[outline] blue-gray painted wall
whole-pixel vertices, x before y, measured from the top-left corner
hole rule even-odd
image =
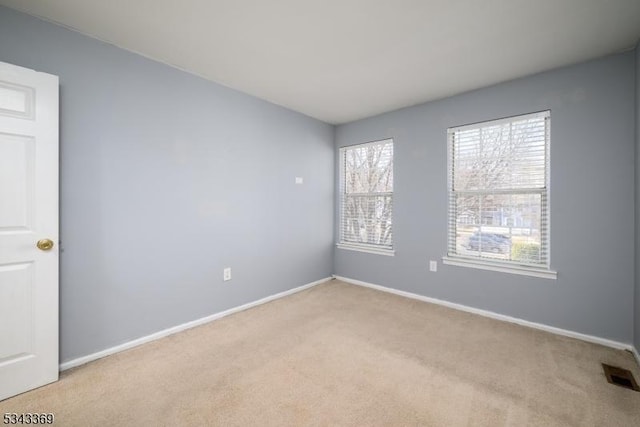
[[[387,138],[394,138],[394,258],[339,249],[335,251],[335,273],[339,275],[608,339],[629,343],[633,342],[634,248],[635,53],[629,52],[548,72],[339,126],[336,130],[336,147]],[[441,257],[446,254],[447,233],[447,148],[446,131],[449,127],[543,110],[551,109],[551,265],[558,273],[557,281],[441,264]],[[438,272],[429,272],[428,260],[438,260]]]
[[[329,276],[332,272],[333,186],[334,127],[52,24],[0,6],[0,60],[60,76],[61,274],[60,289],[61,361],[66,361]],[[225,266],[232,267],[233,280],[223,283],[221,275]],[[295,176],[304,177],[304,185],[295,185]]]
[[[636,188],[636,224],[635,235],[636,239],[635,256],[635,277],[634,320],[634,342],[636,350],[640,355],[640,42],[636,45],[635,54],[635,60],[636,108],[635,112],[636,124],[636,178],[635,182]]]

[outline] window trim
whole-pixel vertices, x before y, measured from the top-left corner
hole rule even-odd
[[[443,264],[448,265],[467,267],[485,270],[509,273],[548,279],[557,279],[557,272],[546,267],[539,267],[526,264],[510,263],[495,261],[484,259],[478,259],[461,256],[452,257],[450,256],[443,256],[442,259]]]
[[[336,248],[340,249],[360,252],[379,255],[392,256],[396,255],[392,236],[392,243],[391,247],[364,243],[348,242],[343,240],[343,218],[344,212],[343,208],[345,163],[343,156],[347,149],[356,147],[361,148],[377,145],[383,145],[391,142],[393,149],[393,154],[392,161],[395,162],[395,145],[392,137],[383,139],[362,143],[346,145],[339,148],[338,153],[339,168],[338,185],[338,241],[336,244]],[[391,197],[393,206],[393,198],[394,191],[379,193],[379,195],[386,195]],[[360,195],[371,194],[369,193],[357,193]]]
[[[380,255],[391,256],[395,256],[395,250],[376,246],[376,245],[365,244],[345,243],[337,243],[336,246],[339,249],[361,252]]]
[[[493,120],[484,121],[453,127],[447,129],[447,185],[448,204],[447,215],[447,255],[442,257],[443,264],[481,269],[551,279],[557,279],[557,272],[551,268],[550,221],[550,126],[551,110],[546,110],[537,112],[512,116]],[[545,264],[530,264],[517,261],[493,260],[489,258],[473,257],[448,252],[451,247],[451,237],[455,230],[451,228],[455,219],[450,216],[452,209],[451,204],[456,193],[453,188],[454,171],[453,166],[453,135],[457,132],[491,126],[502,125],[525,119],[533,119],[542,117],[545,121],[546,132],[545,137],[545,187],[541,189],[505,190],[494,190],[493,193],[539,193],[541,197],[541,211],[546,222],[546,229],[540,234],[546,245],[547,255]],[[470,191],[461,191],[461,193],[467,193]],[[485,191],[478,191],[479,194]]]

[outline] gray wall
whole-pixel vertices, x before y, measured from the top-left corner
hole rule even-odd
[[[635,59],[636,109],[635,111],[636,125],[636,208],[635,212],[636,218],[636,224],[635,235],[636,239],[635,256],[635,278],[634,321],[634,342],[636,350],[640,353],[640,41],[635,48]]]
[[[332,272],[334,127],[40,20],[0,7],[0,60],[60,76],[61,97],[61,242],[61,361],[65,361],[329,276]],[[231,265],[233,280],[222,283],[222,269]],[[294,176],[303,176],[304,185],[295,185]]]
[[[336,130],[336,147],[391,137],[395,140],[394,221],[395,257],[389,257],[335,249],[335,274],[571,330],[628,343],[633,341],[634,256],[634,170],[635,53],[629,52],[582,64],[549,72],[339,126]],[[447,152],[446,129],[453,126],[537,111],[551,109],[551,263],[558,272],[557,281],[461,267],[442,265],[441,258],[446,252],[447,215]],[[428,272],[428,259],[438,260],[438,272]]]

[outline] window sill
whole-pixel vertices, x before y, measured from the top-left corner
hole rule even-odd
[[[480,260],[476,260],[465,258],[456,258],[446,256],[442,258],[443,264],[488,270],[529,276],[550,279],[557,279],[557,272],[549,269],[520,265],[516,265]]]
[[[380,248],[374,246],[351,244],[339,243],[335,245],[339,249],[349,250],[368,253],[380,255],[390,256],[394,256],[395,252],[393,249]]]

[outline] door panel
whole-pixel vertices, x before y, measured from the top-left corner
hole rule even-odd
[[[34,113],[34,92],[33,88],[10,83],[6,81],[0,82],[0,114],[7,116],[30,119],[33,119]]]
[[[34,166],[35,143],[33,137],[27,137],[0,133],[0,199],[2,203],[2,209],[0,209],[0,233],[13,231],[19,229],[28,230],[32,228],[30,215],[33,211],[31,204],[33,200]]]
[[[3,339],[3,344],[0,350],[0,363],[9,363],[16,358],[20,358],[33,353],[32,345],[33,337],[32,311],[28,309],[33,298],[33,263],[28,263],[17,264],[0,266],[0,313],[3,313],[0,325],[0,335]],[[23,310],[15,310],[14,307],[23,307]]]
[[[56,380],[58,376],[58,78],[54,76],[0,62],[0,400]],[[50,250],[40,250],[36,246],[39,239],[51,239],[55,244]]]

